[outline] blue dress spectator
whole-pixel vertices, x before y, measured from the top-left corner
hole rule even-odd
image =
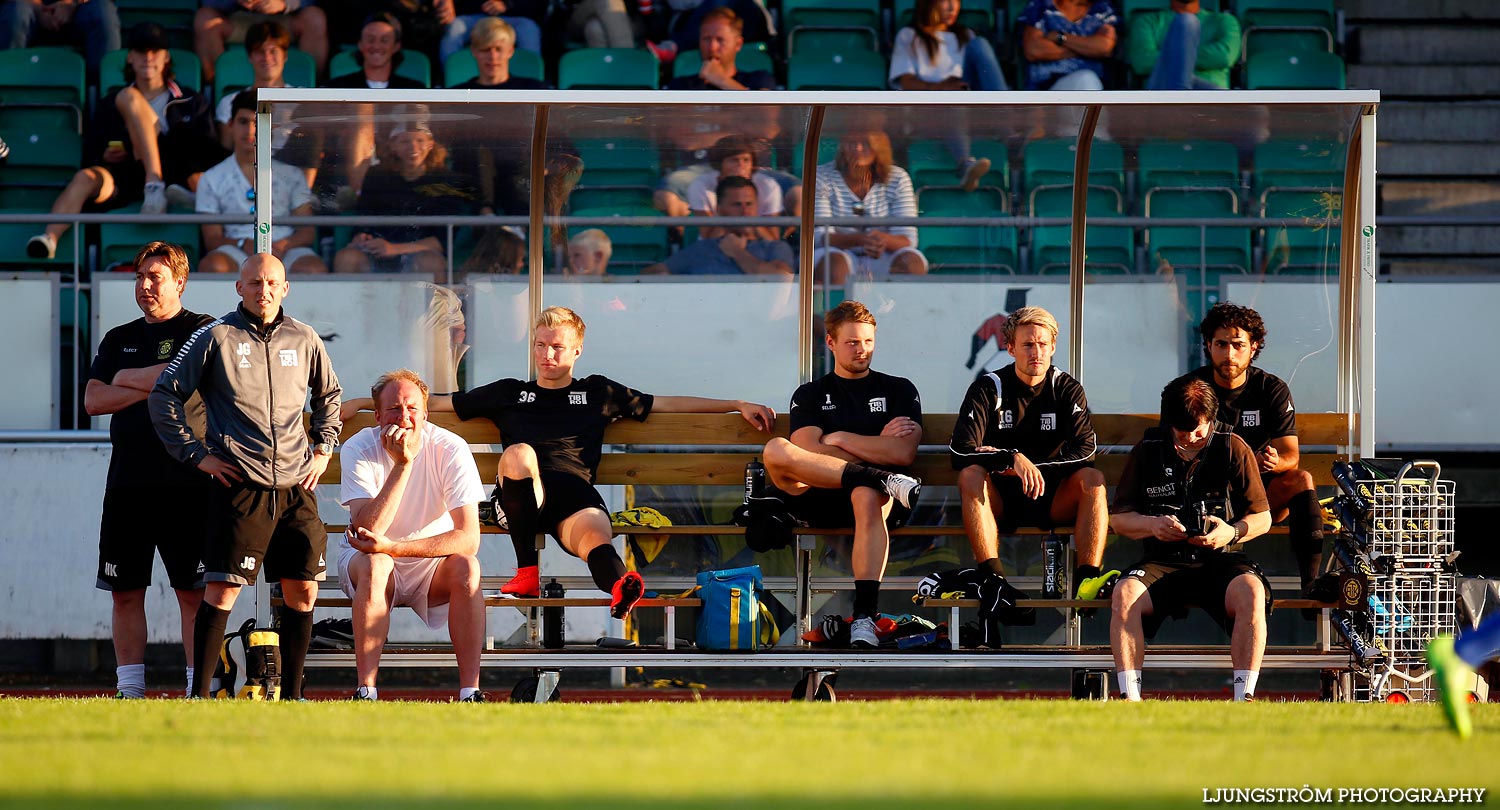
[[[1116,44],[1117,15],[1108,0],[1031,0],[1018,20],[1023,29],[1023,50],[1026,60],[1025,90],[1104,90],[1105,69],[1103,61],[1112,55]]]

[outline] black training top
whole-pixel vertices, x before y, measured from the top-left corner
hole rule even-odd
[[[502,379],[469,391],[453,394],[452,401],[455,413],[462,421],[484,416],[496,424],[504,445],[527,444],[537,453],[539,469],[576,475],[593,483],[600,460],[605,427],[624,416],[644,421],[652,409],[654,398],[598,374],[579,379],[562,389],[543,388],[533,380]]]
[[[1080,468],[1091,466],[1097,443],[1083,386],[1073,378],[1053,365],[1040,384],[1031,387],[1019,381],[1012,364],[984,375],[971,384],[961,405],[950,444],[951,460],[954,470],[977,464],[995,473],[1010,469],[1018,451],[1034,464],[1050,482],[1060,480]],[[981,446],[999,448],[999,452],[975,452]]]
[[[908,379],[872,370],[859,379],[842,378],[833,372],[801,386],[793,394],[790,406],[790,428],[792,432],[804,427],[819,427],[824,433],[845,432],[867,436],[878,436],[892,419],[904,416],[920,422],[922,417],[920,397],[916,388]],[[902,472],[905,468],[888,468],[895,472]]]
[[[145,398],[111,415],[110,432],[113,447],[106,487],[200,484],[208,480],[194,469],[175,460],[166,451],[152,424]],[[115,374],[122,370],[143,368],[168,362],[199,327],[211,322],[214,318],[183,309],[177,316],[154,325],[141,318],[111,329],[101,341],[90,371],[90,378],[111,385]],[[201,437],[206,429],[202,399],[194,396],[188,403],[188,420],[193,431]]]
[[[1218,432],[1211,435],[1208,445],[1190,461],[1183,460],[1175,449],[1170,429],[1151,428],[1133,448],[1125,464],[1111,509],[1112,513],[1132,512],[1154,516],[1177,513],[1184,506],[1202,501],[1208,504],[1210,512],[1231,523],[1251,513],[1268,511],[1268,505],[1254,454],[1245,441],[1234,433]],[[1148,559],[1176,554],[1184,549],[1183,542],[1168,543],[1148,536],[1143,542]],[[1235,544],[1220,551],[1233,551]],[[1209,550],[1194,546],[1199,552]]]
[[[1237,389],[1224,388],[1215,383],[1212,366],[1205,365],[1178,379],[1198,378],[1212,385],[1219,401],[1218,421],[1244,439],[1253,451],[1258,452],[1264,449],[1273,439],[1296,435],[1295,411],[1289,387],[1281,379],[1254,366],[1249,367],[1245,383]]]

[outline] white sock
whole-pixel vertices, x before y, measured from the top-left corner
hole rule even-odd
[[[191,666],[185,667],[186,675],[187,694],[191,696],[195,672],[195,667]]]
[[[1141,693],[1142,670],[1130,670],[1128,671],[1118,671],[1117,676],[1120,692],[1125,700],[1138,702],[1142,700]]]
[[[145,665],[141,663],[121,666],[117,666],[117,690],[128,698],[145,698]]]
[[[472,695],[480,690],[476,687],[462,687],[459,692],[459,700],[462,701],[468,698]]]
[[[1259,672],[1255,670],[1234,670],[1234,701],[1243,701],[1247,695],[1254,695]]]
[[[356,693],[360,697],[372,700],[378,700],[378,689],[374,686],[359,686]]]

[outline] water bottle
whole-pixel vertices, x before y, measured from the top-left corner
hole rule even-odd
[[[543,608],[542,629],[542,647],[550,649],[559,649],[563,647],[564,608],[560,606],[548,606]],[[540,589],[541,597],[549,599],[559,599],[565,597],[565,591],[563,587],[554,577]]]
[[[1351,463],[1345,462],[1336,462],[1332,467],[1332,475],[1342,491],[1348,496],[1357,515],[1362,518],[1368,517],[1371,511],[1372,504],[1369,486],[1359,480],[1360,468]]]
[[[1350,613],[1341,609],[1330,610],[1330,622],[1343,638],[1353,655],[1361,666],[1367,666],[1384,659],[1384,651],[1380,648],[1378,638],[1373,643],[1366,641],[1356,626]]]
[[[755,499],[761,499],[764,495],[766,473],[764,465],[758,459],[754,459],[746,465],[745,476],[745,491],[744,502],[747,506]]]
[[[1043,548],[1043,576],[1042,595],[1044,599],[1057,599],[1063,597],[1063,561],[1065,553],[1063,541],[1056,534],[1049,534],[1044,541]]]

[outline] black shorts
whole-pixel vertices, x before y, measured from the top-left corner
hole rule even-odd
[[[225,487],[211,486],[209,530],[204,552],[205,581],[253,585],[262,566],[269,580],[323,581],[326,575],[327,531],[319,515],[315,494],[298,486],[273,490],[240,485]]]
[[[541,471],[540,476],[544,501],[538,514],[538,528],[558,539],[559,525],[574,514],[589,508],[596,508],[605,513],[607,520],[609,513],[602,496],[588,481],[573,474],[551,471]]]
[[[1049,476],[1044,476],[1045,487],[1042,495],[1034,500],[1023,494],[1020,477],[992,472],[989,477],[1000,496],[1001,510],[997,520],[999,532],[1010,533],[1021,527],[1052,529],[1057,525],[1051,516],[1052,505],[1057,490],[1066,479],[1055,480]]]
[[[773,487],[768,487],[768,491],[786,503],[789,512],[798,520],[813,528],[854,528],[854,512],[851,498],[852,488],[829,489],[811,488],[800,495],[793,496]],[[893,504],[886,523],[889,528],[900,528],[910,520],[911,510],[898,502]]]
[[[1144,560],[1132,565],[1124,577],[1137,579],[1146,585],[1152,604],[1152,614],[1144,618],[1143,624],[1147,637],[1153,637],[1167,618],[1184,618],[1190,607],[1198,607],[1208,614],[1228,633],[1232,633],[1234,622],[1225,609],[1224,601],[1227,588],[1234,579],[1244,574],[1254,575],[1261,580],[1266,599],[1266,614],[1270,616],[1272,603],[1271,589],[1260,568],[1243,553],[1208,553],[1199,561]]]
[[[127,591],[144,589],[152,584],[154,553],[159,551],[171,588],[188,591],[202,585],[203,566],[201,560],[206,532],[206,488],[183,487],[172,490],[172,500],[163,503],[161,488],[118,487],[105,490],[99,540],[99,562],[96,587],[108,591]]]
[[[144,196],[145,171],[142,163],[134,160],[127,160],[117,163],[100,163],[100,167],[108,171],[111,176],[114,187],[112,195],[100,202],[95,202],[91,199],[85,203],[83,209],[83,213],[99,213],[112,211],[131,204],[141,202]]]

